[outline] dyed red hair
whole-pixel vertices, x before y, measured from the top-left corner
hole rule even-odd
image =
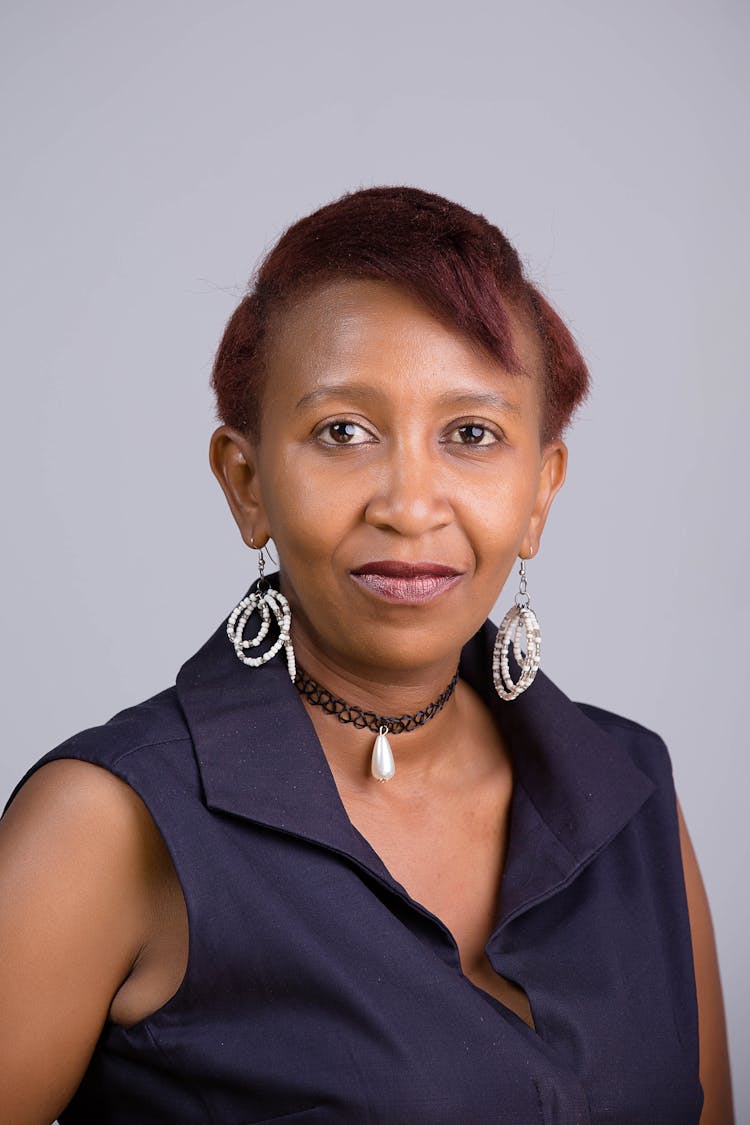
[[[517,253],[499,229],[482,217],[440,196],[410,187],[372,187],[349,193],[291,225],[263,260],[250,290],[230,318],[216,354],[211,380],[221,421],[256,438],[260,432],[259,415],[264,375],[263,348],[272,318],[282,312],[289,299],[327,280],[365,278],[387,280],[409,292],[446,325],[454,328],[511,372],[520,370],[512,345],[510,309],[537,334],[543,358],[544,409],[542,438],[545,442],[561,435],[590,387],[587,369],[570,331],[536,288],[526,279]]]

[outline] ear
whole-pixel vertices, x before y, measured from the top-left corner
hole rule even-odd
[[[563,441],[558,439],[547,444],[543,449],[536,497],[526,534],[519,550],[519,557],[529,558],[537,554],[542,534],[553,499],[564,483],[567,465],[568,451]]]
[[[220,426],[213,434],[210,442],[209,459],[211,468],[223,491],[243,539],[247,545],[257,548],[263,547],[271,535],[259,487],[256,446],[244,435],[229,426]]]

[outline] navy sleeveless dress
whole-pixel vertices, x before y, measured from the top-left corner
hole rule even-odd
[[[690,1125],[699,1121],[703,1097],[699,1081],[695,982],[670,759],[659,737],[625,718],[572,702],[540,672],[529,691],[511,703],[501,703],[491,685],[490,658],[495,630],[489,621],[464,649],[460,674],[485,698],[509,745],[514,766],[509,845],[495,926],[485,949],[494,968],[526,990],[536,1030],[462,975],[456,942],[441,920],[411,898],[348,819],[309,717],[280,659],[254,670],[239,664],[223,626],[181,670],[175,687],[64,743],[34,766],[61,757],[98,763],[124,780],[144,799],[169,848],[187,900],[190,939],[187,972],[177,992],[158,1012],[127,1029],[107,1022],[81,1085],[60,1120],[63,1125],[244,1125],[263,1122],[389,1125]]]

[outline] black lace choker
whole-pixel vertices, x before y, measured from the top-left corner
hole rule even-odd
[[[347,703],[320,685],[298,666],[294,683],[298,691],[312,706],[318,706],[344,723],[350,723],[358,729],[366,728],[378,733],[372,753],[371,771],[376,780],[385,781],[394,776],[395,766],[387,735],[412,731],[426,723],[440,711],[453,694],[459,677],[458,669],[440,696],[426,707],[414,713],[397,716],[384,716]]]
[[[298,691],[314,706],[319,706],[328,713],[334,715],[343,723],[351,723],[357,728],[367,728],[379,734],[385,726],[386,733],[397,734],[411,731],[425,724],[441,710],[454,692],[459,676],[457,670],[451,681],[438,698],[422,709],[412,714],[405,714],[397,717],[380,715],[349,704],[334,695],[320,685],[298,666],[294,683]]]

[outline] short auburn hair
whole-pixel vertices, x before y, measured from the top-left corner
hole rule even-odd
[[[587,368],[569,329],[533,284],[526,278],[517,252],[499,229],[482,216],[440,196],[407,186],[365,188],[347,194],[291,225],[263,259],[244,298],[230,318],[217,351],[211,377],[220,421],[257,439],[260,432],[260,405],[264,382],[264,347],[271,321],[292,298],[330,280],[369,278],[388,281],[406,290],[446,325],[453,328],[512,373],[521,369],[513,350],[509,310],[515,311],[537,336],[543,358],[543,442],[561,436],[590,387]]]

